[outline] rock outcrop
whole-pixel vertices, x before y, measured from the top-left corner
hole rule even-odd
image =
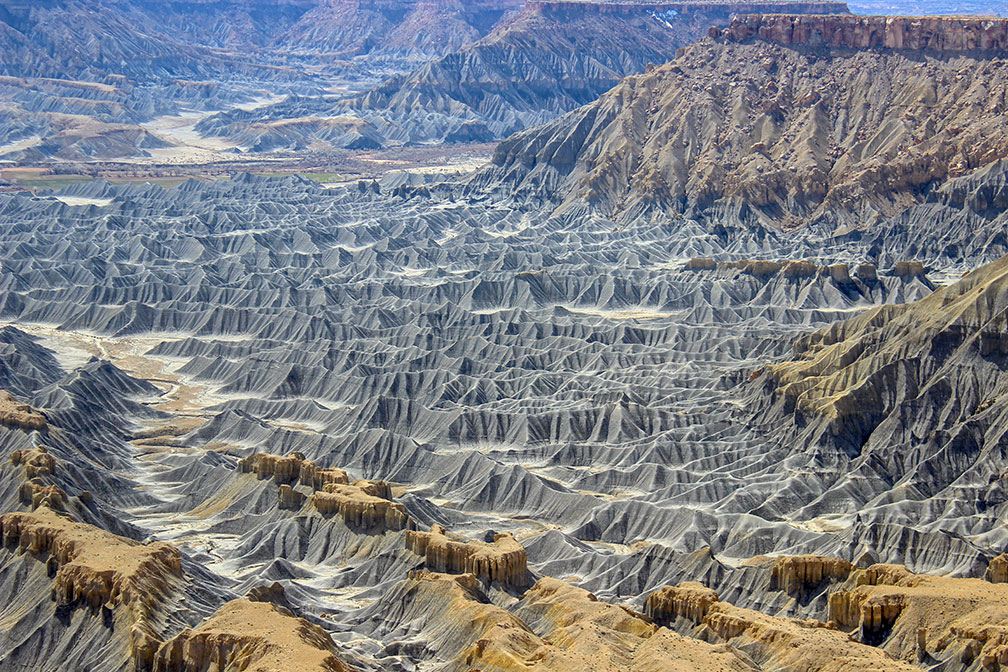
[[[697,583],[684,583],[674,587],[666,586],[649,594],[645,602],[647,614],[660,623],[674,623],[677,618],[685,618],[696,625],[695,633],[709,641],[724,641],[745,651],[764,669],[799,671],[837,672],[855,670],[866,672],[909,672],[917,668],[893,660],[877,649],[852,640],[833,625],[812,619],[799,619],[776,617],[741,608],[719,601],[715,592]]]
[[[0,423],[12,427],[29,431],[36,430],[43,430],[46,426],[46,417],[42,412],[18,400],[9,392],[5,390],[0,390]]]
[[[26,479],[32,479],[53,474],[56,469],[56,460],[48,451],[47,446],[38,446],[32,449],[11,451],[10,460],[15,466],[22,465]]]
[[[294,452],[284,457],[267,453],[255,453],[238,461],[239,470],[244,473],[255,473],[260,480],[271,478],[279,484],[299,483],[320,491],[326,484],[348,484],[349,480],[345,470],[337,468],[322,468],[306,458],[302,453]]]
[[[1003,553],[990,560],[986,573],[986,579],[993,583],[1008,583],[1008,554]]]
[[[353,669],[339,657],[339,653],[328,634],[321,628],[293,615],[288,611],[271,603],[239,599],[226,603],[210,618],[195,629],[185,630],[161,645],[155,653],[151,667],[154,672],[204,672],[209,669],[224,672],[349,672]]]
[[[415,524],[410,518],[404,505],[373,493],[389,493],[388,485],[380,482],[364,481],[356,481],[348,485],[333,483],[327,484],[323,489],[312,494],[310,498],[312,505],[323,515],[339,515],[348,526],[365,530],[383,531],[388,530],[395,531],[414,528]]]
[[[4,546],[28,553],[45,562],[53,580],[53,597],[59,608],[87,607],[96,613],[103,609],[114,611],[121,606],[128,611],[133,658],[138,668],[145,669],[151,662],[154,650],[161,641],[157,633],[160,607],[181,575],[181,560],[177,548],[164,543],[141,544],[89,525],[74,522],[45,507],[31,513],[11,513],[0,516],[0,533]]]
[[[31,480],[23,483],[19,491],[21,502],[34,510],[43,506],[56,511],[61,511],[65,509],[67,502],[67,495],[60,487],[53,485],[45,485],[37,480]]]
[[[979,579],[963,579],[913,574],[900,565],[874,565],[865,570],[855,570],[837,592],[830,595],[829,617],[842,627],[855,630],[860,640],[881,647],[893,656],[910,660],[932,656],[936,658],[960,661],[968,665],[976,659],[982,662],[983,669],[997,670],[1008,647],[1008,615],[1003,606],[1008,598],[1008,586]]]
[[[299,510],[307,499],[321,515],[339,515],[347,525],[359,529],[380,532],[387,530],[396,531],[415,527],[404,506],[391,500],[391,484],[381,481],[358,479],[351,484],[344,469],[319,467],[298,451],[286,456],[281,456],[265,453],[255,453],[239,461],[239,471],[246,473],[255,473],[259,479],[271,479],[278,484],[278,505],[280,509]],[[314,491],[307,495],[297,490],[298,485]]]
[[[851,563],[842,559],[816,555],[803,555],[781,557],[774,564],[771,571],[771,586],[790,594],[794,595],[806,589],[817,587],[825,581],[845,581],[854,567]]]
[[[697,582],[685,582],[674,586],[665,586],[648,594],[645,600],[644,612],[649,617],[660,623],[670,623],[681,617],[686,618],[697,624],[702,623],[709,610],[710,606],[719,601],[717,592]]]
[[[509,533],[495,534],[493,544],[477,541],[466,541],[450,537],[442,526],[434,524],[429,532],[412,530],[407,531],[405,539],[406,548],[418,555],[423,556],[427,567],[435,572],[458,573],[469,573],[489,582],[497,581],[513,588],[521,588],[527,584],[527,560],[525,548]]]
[[[755,37],[785,45],[805,46],[820,48],[824,46],[854,49],[877,48],[900,50],[943,52],[981,51],[1008,52],[1008,20],[988,17],[968,17],[934,16],[930,17],[834,16],[788,15],[786,10],[767,14],[742,14],[734,17],[729,25],[721,31],[713,28],[710,33],[739,43]]]

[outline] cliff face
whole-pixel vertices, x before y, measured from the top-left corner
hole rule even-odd
[[[986,574],[986,578],[993,583],[1008,583],[1008,553],[1003,553],[990,560]]]
[[[853,568],[850,562],[842,559],[815,555],[800,555],[779,558],[772,567],[771,574],[772,579],[771,586],[790,594],[797,594],[808,588],[814,588],[828,580],[841,581],[846,579]]]
[[[260,479],[271,479],[278,484],[278,504],[281,509],[299,510],[307,499],[321,515],[339,515],[347,525],[357,529],[379,533],[389,530],[396,531],[416,527],[402,504],[392,501],[391,486],[388,482],[359,479],[351,484],[344,469],[319,467],[299,452],[284,456],[262,453],[255,453],[239,461],[238,468],[242,473],[254,473]],[[313,492],[307,494],[296,489],[300,486]]]
[[[406,533],[405,543],[407,549],[424,557],[426,566],[435,572],[460,573],[469,573],[487,581],[498,581],[506,585],[517,588],[524,587],[527,581],[526,550],[508,533],[496,534],[493,544],[476,541],[463,541],[451,539],[441,525],[433,525],[429,532],[411,530]]]
[[[879,48],[902,50],[943,52],[988,51],[1001,52],[1008,49],[1008,20],[987,18],[961,17],[896,17],[874,16],[867,17],[788,15],[786,9],[764,15],[755,14],[735,16],[724,30],[711,29],[711,35],[737,42],[757,38],[782,44],[816,48],[839,47],[852,49]]]
[[[697,626],[697,631],[741,648],[764,669],[799,670],[826,672],[856,671],[867,672],[909,672],[918,668],[892,659],[877,649],[852,640],[833,625],[810,619],[804,620],[771,616],[718,601],[716,593],[700,584],[687,582],[674,587],[666,586],[648,595],[645,602],[648,615],[661,623],[672,623],[678,618],[685,618]]]
[[[686,618],[696,624],[702,623],[712,605],[720,601],[717,592],[697,582],[685,582],[675,586],[665,586],[648,594],[645,600],[645,614],[656,621],[666,623],[674,621],[678,618]]]
[[[181,560],[177,548],[164,543],[143,544],[111,534],[93,526],[73,522],[45,507],[33,513],[11,513],[0,516],[0,535],[6,548],[15,547],[44,561],[53,579],[53,597],[61,608],[88,607],[96,613],[103,609],[115,610],[121,607],[128,611],[133,658],[138,668],[149,666],[153,650],[161,643],[157,630],[162,619],[158,614],[161,604],[173,589],[173,585],[181,576]]]
[[[287,610],[270,603],[239,599],[225,604],[210,618],[195,629],[185,630],[159,647],[153,659],[152,670],[156,672],[202,672],[209,670],[224,672],[350,672],[351,668],[338,657],[338,652],[329,635],[321,628],[291,614]]]
[[[500,193],[519,200],[548,198],[562,211],[588,205],[612,216],[652,208],[704,218],[759,221],[768,226],[791,228],[811,221],[864,229],[926,201],[930,190],[1008,156],[1007,69],[995,48],[1007,23],[934,20],[885,23],[885,19],[768,16],[738,19],[725,38],[708,39],[686,47],[682,55],[646,74],[626,78],[597,100],[553,122],[508,138],[497,147],[491,164],[470,183],[473,191]],[[899,49],[833,47],[826,39],[853,44],[887,41],[904,45]],[[975,43],[992,49],[955,51]]]
[[[377,486],[371,481],[356,481],[352,485],[327,484],[322,491],[314,493],[311,497],[312,504],[323,515],[339,514],[346,524],[352,528],[381,531],[388,530],[396,531],[416,527],[403,505],[381,496],[377,496],[371,492],[388,492],[388,485],[383,483]]]
[[[856,570],[839,590],[830,596],[829,617],[842,627],[855,629],[861,641],[878,645],[892,656],[912,660],[922,660],[929,656],[959,661],[967,667],[976,662],[984,670],[996,670],[1008,660],[1008,614],[1004,609],[1008,586],[977,579],[961,579],[913,574],[899,565],[874,565],[864,570]]]

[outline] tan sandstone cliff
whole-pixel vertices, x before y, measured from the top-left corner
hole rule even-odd
[[[509,533],[496,534],[493,544],[477,541],[466,541],[450,537],[443,527],[434,524],[429,532],[411,530],[406,533],[405,544],[407,549],[424,557],[426,566],[433,571],[451,573],[469,573],[488,581],[498,581],[506,585],[518,588],[526,585],[527,570],[526,549]]]
[[[348,672],[353,669],[338,657],[338,652],[329,635],[321,628],[291,614],[287,610],[270,603],[239,599],[227,603],[197,628],[185,630],[159,647],[153,659],[152,669],[157,672]]]

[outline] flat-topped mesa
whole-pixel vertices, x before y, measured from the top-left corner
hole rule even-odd
[[[56,468],[56,460],[48,451],[47,447],[43,446],[38,446],[31,449],[11,451],[10,460],[15,466],[19,465],[23,465],[24,473],[26,479],[30,479],[53,474]]]
[[[0,423],[7,426],[27,430],[40,430],[45,428],[47,421],[44,414],[26,403],[19,401],[9,392],[5,390],[0,390]]]
[[[859,628],[860,641],[880,646],[893,657],[924,659],[928,654],[942,658],[957,657],[968,666],[976,658],[980,658],[985,669],[998,669],[1002,656],[1008,664],[1008,611],[1003,606],[1008,603],[1008,584],[994,583],[981,579],[941,577],[915,574],[898,565],[874,565],[864,570],[854,570],[841,589],[829,596],[829,618],[844,628]]]
[[[392,531],[415,529],[415,524],[409,516],[404,505],[373,493],[390,494],[390,486],[386,483],[379,481],[358,480],[351,484],[328,483],[322,490],[311,495],[311,503],[324,516],[339,514],[348,526],[367,530]]]
[[[407,549],[424,557],[426,566],[434,571],[454,574],[469,573],[487,581],[496,581],[515,588],[521,588],[527,585],[527,558],[525,548],[509,533],[496,534],[492,544],[479,541],[465,541],[450,538],[443,527],[435,524],[429,532],[411,530],[406,533],[405,544]]]
[[[646,3],[622,2],[587,2],[580,0],[535,0],[525,3],[525,10],[539,13],[560,15],[568,19],[587,15],[630,16],[645,14],[663,14],[673,12],[677,14],[720,14],[724,15],[739,14],[779,13],[792,14],[846,14],[849,10],[846,2],[831,1],[791,2],[786,1],[748,2],[668,2]]]
[[[817,555],[785,556],[777,559],[771,570],[771,587],[793,595],[809,588],[814,588],[828,580],[845,581],[854,567],[850,562],[839,558]]]
[[[259,672],[351,672],[351,668],[338,657],[338,652],[329,635],[321,628],[271,603],[238,599],[225,604],[212,616],[195,629],[186,629],[160,646],[154,655],[151,668],[155,672],[201,672],[208,670]]]
[[[665,586],[649,594],[645,599],[644,613],[658,623],[670,623],[681,617],[687,618],[697,624],[702,623],[708,612],[711,605],[719,601],[717,592],[697,582],[684,582],[674,586]]]
[[[177,548],[165,543],[142,544],[89,525],[72,521],[46,507],[32,513],[11,513],[0,516],[0,537],[7,548],[15,547],[45,560],[50,576],[54,575],[53,597],[60,608],[72,608],[77,605],[87,605],[95,612],[102,608],[114,610],[122,604],[126,607],[132,624],[130,628],[133,657],[139,668],[149,664],[153,651],[161,643],[151,626],[158,606],[163,603],[172,589],[172,583],[181,577],[181,560]]]
[[[299,483],[320,491],[328,483],[346,484],[350,482],[345,470],[337,468],[324,468],[316,465],[299,452],[292,452],[288,457],[265,453],[255,453],[238,461],[239,470],[244,473],[255,473],[259,479],[271,478],[278,484]]]
[[[857,49],[876,48],[900,50],[945,52],[1000,51],[1008,50],[1008,19],[981,17],[901,17],[836,15],[808,15],[784,13],[736,15],[726,29],[711,28],[710,35],[739,43],[755,38],[787,45]]]
[[[1008,583],[1008,552],[997,556],[990,561],[984,578],[993,583]]]

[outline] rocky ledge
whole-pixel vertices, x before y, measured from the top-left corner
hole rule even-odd
[[[646,613],[658,623],[673,623],[680,618],[688,619],[712,642],[722,641],[745,646],[746,653],[763,669],[839,671],[909,672],[918,668],[894,660],[878,649],[858,642],[836,628],[835,624],[809,619],[775,617],[719,601],[716,593],[699,583],[686,582],[675,586],[665,586],[647,596],[645,604]]]
[[[0,535],[6,548],[16,548],[46,562],[50,575],[54,576],[53,597],[60,609],[73,608],[78,605],[90,607],[93,611],[104,610],[112,611],[123,605],[128,610],[133,657],[139,668],[148,666],[155,649],[161,642],[152,625],[160,620],[156,610],[172,589],[172,583],[182,575],[180,554],[177,548],[165,543],[144,544],[109,533],[93,526],[72,521],[43,506],[34,513],[11,513],[0,516]]]
[[[288,484],[296,482],[318,490],[330,483],[341,484],[350,483],[347,474],[342,468],[323,468],[316,465],[299,452],[294,452],[287,456],[282,456],[265,453],[255,453],[239,461],[239,469],[244,473],[255,473],[259,479],[273,478],[278,484]]]
[[[829,596],[829,618],[842,628],[853,629],[864,643],[880,645],[885,652],[897,658],[925,660],[930,656],[960,660],[966,668],[978,659],[983,670],[996,670],[1008,663],[1008,615],[1004,608],[1008,595],[1008,585],[972,578],[953,578],[914,574],[901,565],[877,564],[862,570],[855,570],[838,590]]]
[[[512,587],[521,588],[527,585],[527,560],[525,548],[509,533],[495,534],[493,544],[476,541],[463,541],[450,538],[442,526],[434,524],[429,532],[407,531],[405,542],[407,549],[424,557],[426,566],[433,571],[451,573],[469,573],[488,581],[497,581]]]
[[[321,628],[293,615],[285,609],[270,603],[239,599],[226,603],[210,618],[194,630],[186,629],[160,647],[154,657],[152,668],[155,672],[184,672],[210,670],[244,670],[248,672],[350,672],[351,668],[338,657],[336,648],[328,634]]]
[[[1008,19],[969,17],[904,17],[794,14],[748,14],[735,16],[726,29],[711,28],[710,35],[736,42],[743,42],[755,37],[785,45],[796,45],[842,47],[854,49],[877,48],[947,52],[974,51],[1003,51],[1008,49]]]
[[[363,480],[359,480],[350,485],[331,483],[326,485],[322,491],[315,492],[311,497],[312,504],[323,515],[339,514],[347,525],[356,528],[371,530],[400,530],[414,528],[415,524],[409,517],[404,505],[389,499],[390,490],[388,483]]]

